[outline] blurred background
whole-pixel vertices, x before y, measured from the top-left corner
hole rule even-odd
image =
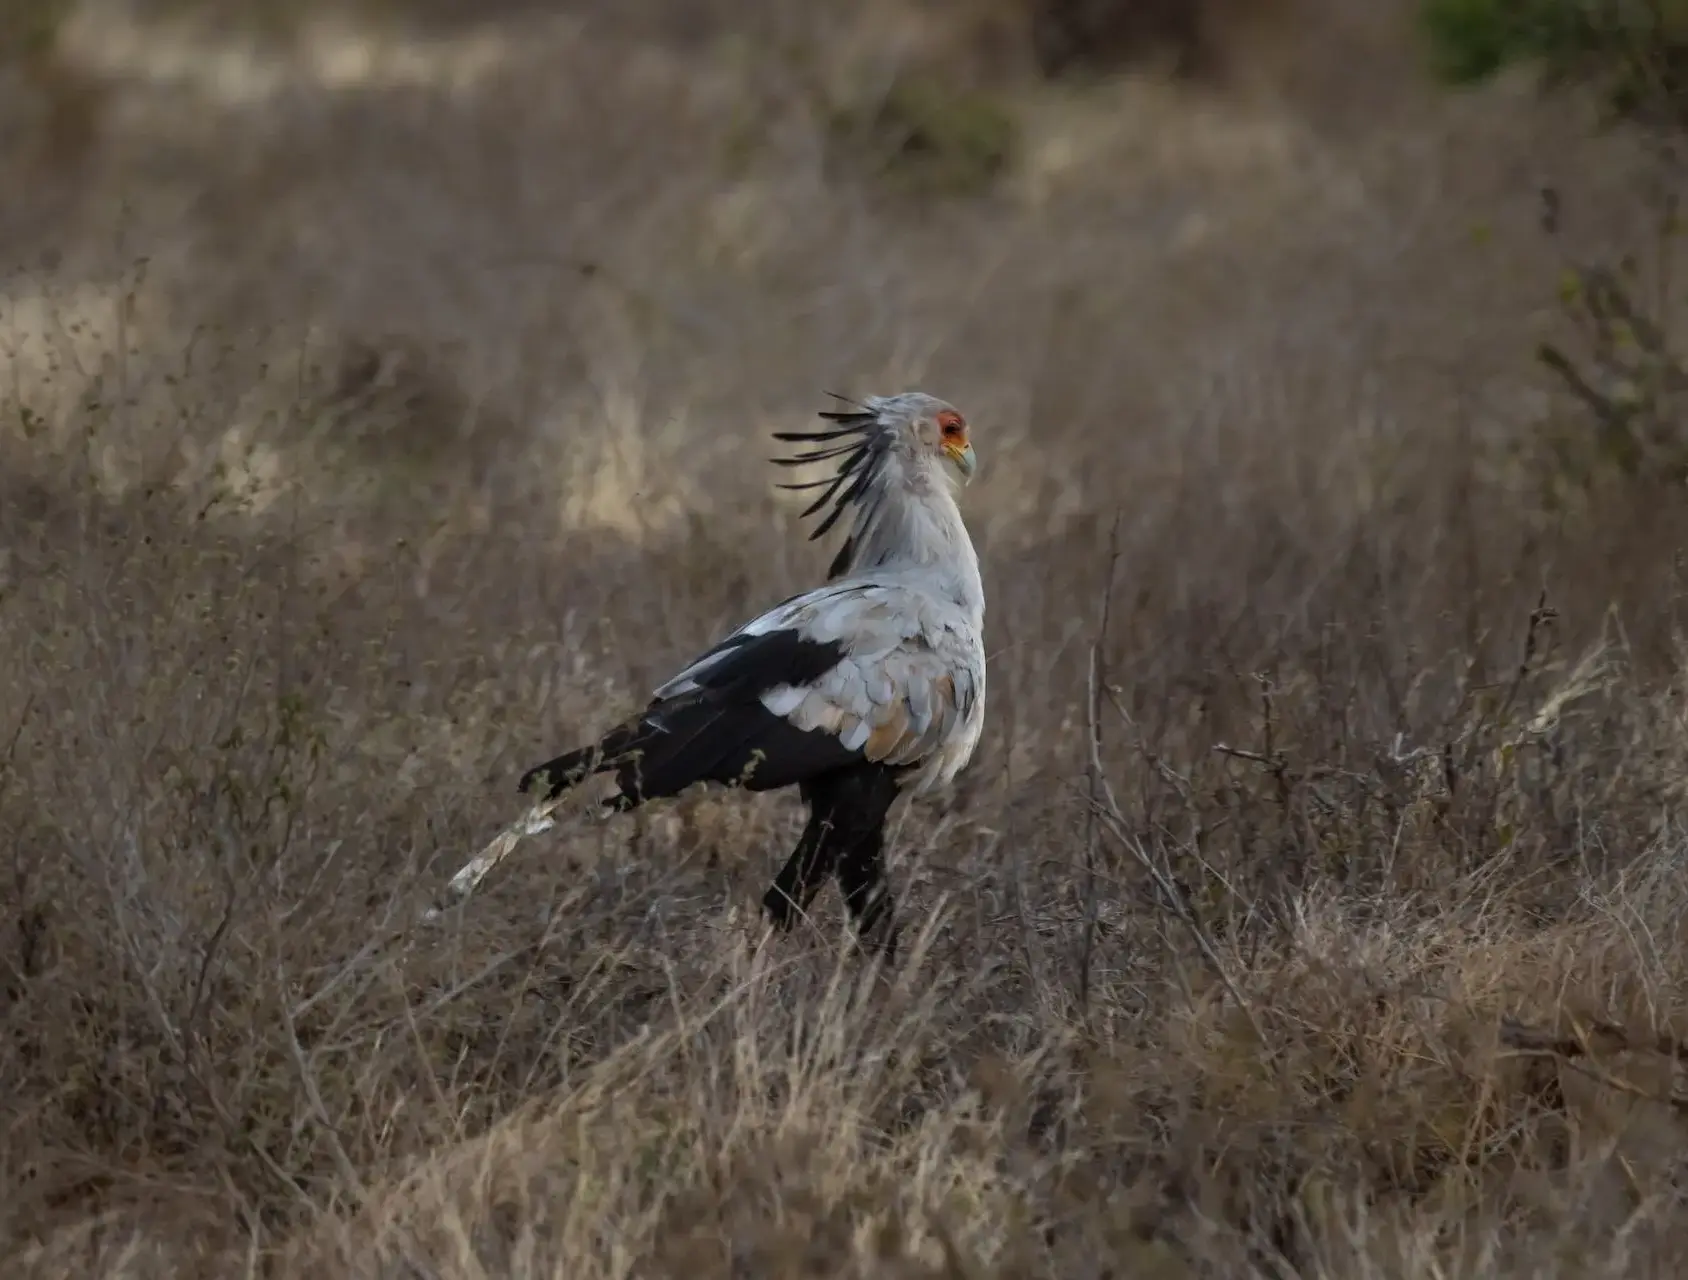
[[[1673,1258],[1684,1235],[1672,1036],[1688,971],[1680,880],[1683,386],[1675,345],[1688,17],[1668,0],[9,0],[0,16],[0,1124],[0,1243],[28,1274],[685,1275],[1496,1275],[1619,1275]],[[953,401],[973,421],[982,474],[963,496],[989,595],[990,725],[955,792],[909,808],[891,875],[926,948],[903,986],[864,981],[841,950],[835,901],[807,935],[758,947],[753,905],[801,823],[793,799],[697,795],[612,827],[581,822],[518,853],[442,931],[411,932],[415,908],[514,812],[516,776],[624,714],[679,661],[825,568],[762,459],[835,391],[863,396],[916,387]],[[1614,1028],[1601,1085],[1561,1080],[1567,1024]],[[1504,1018],[1548,1036],[1507,1058]]]

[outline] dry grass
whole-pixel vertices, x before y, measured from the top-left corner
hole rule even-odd
[[[1674,494],[1600,490],[1550,512],[1529,469],[1530,441],[1567,412],[1530,366],[1561,258],[1633,244],[1642,158],[1566,104],[1424,94],[1360,32],[1347,81],[1261,74],[1244,93],[1126,84],[1011,91],[1024,142],[1012,180],[988,196],[919,206],[828,166],[816,86],[884,70],[855,26],[777,6],[734,38],[517,18],[447,40],[308,26],[291,56],[119,22],[92,8],[62,30],[59,58],[102,95],[65,169],[36,132],[6,136],[35,179],[7,197],[0,450],[0,1036],[0,1231],[11,1274],[34,1276],[1429,1276],[1673,1274],[1688,1232],[1677,1039],[1688,1037],[1679,552],[1685,519]],[[792,800],[698,795],[613,825],[577,819],[525,848],[438,929],[410,923],[457,863],[514,814],[519,770],[612,719],[697,645],[820,571],[760,462],[768,431],[819,408],[820,392],[916,386],[953,398],[976,420],[984,471],[965,504],[987,571],[992,682],[986,742],[957,789],[902,816],[892,874],[923,943],[899,973],[874,977],[844,958],[835,900],[809,935],[765,942],[753,904],[800,822]],[[1561,243],[1536,231],[1536,184],[1567,191]],[[0,88],[40,106],[36,80]]]

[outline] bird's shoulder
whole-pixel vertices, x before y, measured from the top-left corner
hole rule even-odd
[[[916,679],[918,669],[929,665],[935,674],[951,665],[970,666],[976,645],[960,609],[940,597],[892,574],[838,581],[788,598],[747,622],[688,663],[652,694],[658,701],[708,688],[725,695],[729,690],[746,696],[773,684],[816,684],[832,673],[847,686],[855,684],[855,673],[890,661]]]
[[[894,574],[875,574],[837,582],[794,597],[762,615],[744,629],[761,632],[792,628],[821,639],[844,639],[852,649],[870,648],[890,642],[922,638],[935,642],[949,633],[959,634],[973,630],[962,606],[918,581]]]
[[[762,705],[801,729],[831,731],[848,749],[861,751],[865,759],[910,766],[931,756],[973,720],[981,688],[972,656],[948,652],[916,632],[874,647],[847,649],[833,665],[806,684],[785,684],[761,694]]]

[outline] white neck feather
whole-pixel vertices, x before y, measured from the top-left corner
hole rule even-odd
[[[984,596],[978,559],[954,496],[951,482],[937,461],[924,459],[911,463],[894,455],[887,457],[873,486],[860,499],[859,513],[851,533],[840,576],[879,570],[907,570],[928,576],[932,587],[981,620],[984,612]]]

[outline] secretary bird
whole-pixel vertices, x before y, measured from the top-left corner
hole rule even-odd
[[[540,794],[534,808],[453,878],[450,891],[462,898],[524,835],[546,830],[564,793],[591,775],[611,772],[619,790],[601,803],[606,812],[624,812],[705,781],[760,792],[796,785],[809,809],[807,827],[762,900],[772,924],[788,932],[829,878],[836,877],[860,944],[894,961],[898,930],[882,860],[887,813],[904,790],[917,794],[950,783],[970,760],[981,734],[986,678],[982,630],[985,605],[979,563],[953,494],[977,469],[967,421],[953,405],[921,392],[844,402],[848,409],[818,415],[834,425],[824,429],[775,433],[775,439],[817,447],[773,462],[785,466],[840,460],[832,476],[783,488],[822,490],[803,517],[832,506],[809,539],[819,539],[850,512],[849,531],[822,586],[787,599],[724,638],[656,689],[646,707],[594,742],[528,770],[518,791]]]

